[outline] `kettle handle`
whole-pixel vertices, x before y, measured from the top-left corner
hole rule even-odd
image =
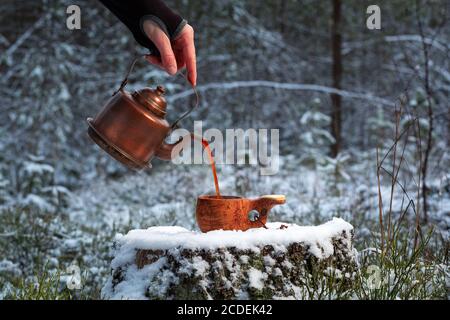
[[[142,58],[147,56],[147,54],[143,54],[145,55],[140,55],[134,58],[134,59],[130,65],[130,66],[125,76],[125,77],[121,83],[120,86],[112,95],[113,96],[115,95],[120,91],[126,86],[128,82],[128,78],[130,75],[138,59]]]
[[[192,84],[192,88],[195,94],[196,98],[196,102],[185,112],[177,119],[175,120],[171,126],[171,131],[179,127],[178,123],[187,117],[194,109],[198,107],[199,103],[199,96],[198,92],[195,87]],[[121,83],[120,86],[112,95],[113,96],[117,94],[120,91],[126,86],[128,82],[128,78],[130,75],[138,59],[143,58],[149,56],[148,54],[144,54],[136,57],[134,59],[130,65],[130,66],[125,76],[125,77]],[[179,74],[189,83],[188,79],[186,75],[180,72]]]
[[[191,85],[196,98],[196,100],[195,104],[192,104],[189,109],[182,114],[179,118],[175,120],[171,126],[171,131],[175,129],[179,128],[178,123],[187,117],[188,117],[191,112],[198,107],[199,103],[199,95],[197,90],[195,86],[193,85]],[[189,83],[189,81],[186,75],[180,72],[179,74]]]

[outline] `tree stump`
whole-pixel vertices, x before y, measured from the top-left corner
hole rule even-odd
[[[357,269],[354,250],[352,246],[353,228],[350,224],[339,218],[334,219],[320,226],[304,227],[292,224],[272,223],[267,224],[268,229],[261,228],[244,231],[214,231],[206,233],[193,232],[180,227],[154,227],[144,230],[132,230],[126,235],[118,235],[115,245],[115,256],[111,263],[112,273],[101,294],[107,299],[287,299],[297,299],[304,298],[315,277],[332,277],[342,285],[347,285],[351,283]]]

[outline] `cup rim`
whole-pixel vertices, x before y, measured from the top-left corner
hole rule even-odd
[[[212,201],[235,200],[241,200],[244,198],[241,196],[237,196],[221,195],[221,197],[219,198],[215,195],[200,195],[199,197],[198,195],[198,200],[207,200]]]

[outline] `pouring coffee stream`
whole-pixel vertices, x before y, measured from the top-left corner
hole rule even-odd
[[[171,160],[178,155],[178,148],[183,148],[186,143],[191,143],[191,137],[195,141],[200,142],[207,153],[213,175],[216,195],[212,196],[199,196],[197,200],[196,215],[197,223],[203,232],[220,229],[227,230],[244,230],[265,226],[269,212],[273,206],[285,204],[285,197],[281,195],[268,195],[255,198],[247,198],[235,196],[221,196],[214,158],[209,142],[201,137],[191,133],[172,144],[166,143],[165,139],[177,128],[180,121],[188,116],[199,103],[199,96],[194,86],[193,88],[197,101],[171,125],[165,118],[167,105],[164,88],[158,85],[156,89],[144,88],[130,93],[125,90],[129,76],[139,56],[133,61],[126,75],[119,88],[94,118],[88,118],[88,134],[94,141],[111,156],[129,168],[140,170],[151,166],[151,160],[155,156],[163,160]]]
[[[221,198],[220,190],[218,181],[216,168],[214,158],[211,149],[207,140],[203,139],[201,139],[202,144],[204,148],[208,153],[208,155],[212,171],[213,175],[214,183],[215,187],[216,195],[218,198]]]

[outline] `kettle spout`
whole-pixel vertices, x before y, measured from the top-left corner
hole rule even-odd
[[[170,144],[169,144],[164,141],[156,152],[155,155],[158,159],[169,161],[173,159],[178,155],[180,150],[187,144],[191,142],[191,135],[187,135],[185,136],[180,138],[177,142]]]

